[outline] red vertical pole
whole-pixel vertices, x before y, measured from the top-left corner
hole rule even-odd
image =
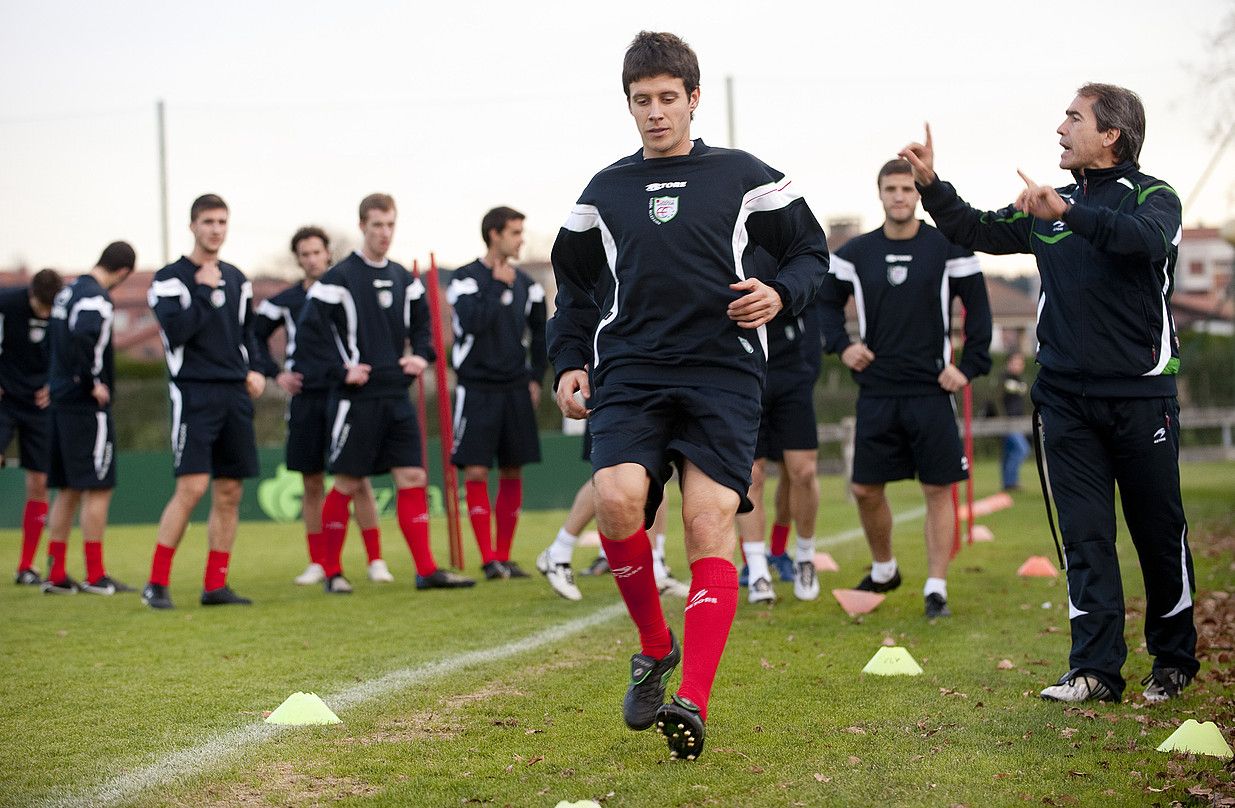
[[[437,358],[435,366],[442,462],[443,496],[446,511],[451,565],[462,570],[464,564],[460,523],[457,471],[450,460],[453,443],[453,424],[447,367],[448,360],[445,349],[444,326],[442,319],[441,296],[435,255],[430,253],[430,268],[427,273],[429,303],[431,316],[433,345]]]
[[[966,527],[968,544],[973,545],[973,532],[975,515],[974,510],[974,463],[972,418],[973,412],[972,387],[968,385],[963,390],[964,442],[964,450],[969,469],[968,477],[966,482],[968,510]]]

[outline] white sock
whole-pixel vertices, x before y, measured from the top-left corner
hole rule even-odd
[[[578,540],[577,536],[571,534],[563,527],[558,533],[554,541],[550,546],[549,551],[549,560],[556,564],[565,563],[571,563],[574,547]]]
[[[654,554],[660,556],[663,561],[666,539],[666,534],[660,533],[655,536],[654,545]]]
[[[771,578],[768,566],[766,546],[766,542],[747,542],[742,542],[742,548],[745,555],[749,573],[749,580],[753,582],[758,578]]]
[[[796,540],[796,559],[796,563],[813,562],[814,556],[816,552],[814,537],[804,537],[798,536]]]
[[[895,557],[886,562],[872,561],[871,577],[873,582],[881,584],[891,581],[895,576],[898,568]]]
[[[942,578],[935,578],[931,577],[926,579],[923,591],[924,597],[934,593],[940,595],[946,602],[947,596],[947,588],[946,579]]]
[[[607,555],[605,551],[603,543],[598,547],[598,554],[600,558],[605,558],[607,561]]]
[[[653,552],[653,570],[655,580],[660,581],[668,577],[663,555],[662,553]]]

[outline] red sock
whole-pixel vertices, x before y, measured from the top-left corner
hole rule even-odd
[[[496,500],[497,558],[501,561],[505,562],[510,560],[512,546],[522,503],[522,480],[518,478],[504,478],[499,480],[499,492]]]
[[[55,582],[63,581],[67,577],[66,564],[67,542],[51,540],[48,546],[48,561],[49,565],[48,580]]]
[[[624,541],[612,540],[601,534],[600,538],[613,573],[614,578],[632,619],[638,628],[642,653],[657,659],[664,657],[672,648],[669,630],[662,611],[659,593],[654,577],[651,547],[645,529],[641,528]]]
[[[700,707],[701,717],[706,720],[708,701],[717,669],[727,641],[737,608],[738,585],[736,568],[727,560],[714,557],[704,557],[692,564],[690,593],[685,611],[683,643],[682,681],[677,693]]]
[[[317,533],[306,533],[308,552],[311,563],[323,565],[324,533],[319,530]]]
[[[324,573],[328,578],[341,573],[341,555],[347,531],[351,498],[332,487],[324,499],[322,514],[322,564]]]
[[[175,548],[156,543],[149,582],[157,585],[168,586],[173,558],[176,551]]]
[[[48,503],[44,501],[27,500],[23,513],[22,532],[23,537],[19,570],[33,567],[42,530],[47,521]]]
[[[493,561],[496,557],[491,536],[491,513],[486,481],[466,481],[465,487],[468,512],[483,564]]]
[[[367,556],[369,563],[382,558],[381,545],[381,537],[380,528],[374,527],[375,528],[362,529],[362,536]]]
[[[790,525],[778,523],[774,523],[771,533],[771,555],[776,556],[784,555],[786,551]]]
[[[103,562],[103,546],[101,541],[86,541],[84,545],[84,550],[87,582],[94,583],[106,575]]]
[[[426,577],[433,574],[437,569],[429,544],[429,522],[426,492],[424,487],[399,489],[397,493],[396,506],[398,522],[413,558],[417,574]]]
[[[208,554],[204,577],[204,590],[209,591],[222,587],[226,585],[230,557],[231,553],[211,550]]]

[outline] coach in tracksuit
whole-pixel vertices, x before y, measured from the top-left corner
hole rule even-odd
[[[1110,84],[1082,85],[1057,131],[1063,148],[1059,167],[1073,171],[1074,183],[1055,189],[1030,182],[1014,204],[997,212],[979,212],[961,200],[952,186],[936,178],[929,128],[925,144],[911,143],[901,154],[912,163],[925,206],[944,233],[956,242],[990,253],[1033,253],[1042,278],[1038,330],[1040,372],[1031,394],[1040,416],[1045,456],[1045,477],[1059,514],[1066,561],[1072,647],[1069,672],[1040,695],[1057,701],[1119,700],[1124,688],[1124,603],[1115,542],[1114,487],[1118,485],[1128,529],[1137,552],[1146,588],[1145,633],[1154,668],[1144,680],[1146,701],[1156,702],[1177,696],[1198,672],[1192,593],[1194,578],[1179,484],[1179,429],[1175,379],[1179,369],[1178,346],[1169,306],[1181,229],[1181,205],[1174,188],[1140,171],[1138,160],[1146,117],[1137,94]]]
[[[490,210],[482,219],[481,230],[487,246],[486,256],[455,271],[446,296],[454,311],[452,361],[457,377],[452,463],[463,469],[468,510],[480,552],[485,576],[490,579],[528,576],[510,556],[522,500],[521,466],[541,460],[535,409],[539,401],[544,373],[547,367],[545,289],[514,264],[523,245],[523,214],[506,206]],[[495,460],[499,469],[499,486],[496,501],[496,544],[492,539],[491,511],[488,490],[488,473]]]
[[[192,253],[157,271],[147,299],[158,321],[168,364],[171,411],[171,440],[176,487],[160,518],[150,578],[142,594],[143,603],[158,610],[173,608],[168,589],[172,560],[193,511],[209,485],[212,489],[208,534],[209,549],[200,604],[205,605],[249,604],[227,586],[227,575],[237,527],[243,479],[259,475],[252,400],[261,395],[266,382],[257,365],[258,353],[253,327],[252,286],[240,270],[217,257],[227,235],[229,211],[223,199],[209,193],[193,201],[190,226],[196,240]]]

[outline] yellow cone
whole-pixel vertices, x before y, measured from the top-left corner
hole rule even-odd
[[[310,693],[296,692],[289,697],[265,719],[265,723],[284,725],[320,725],[341,723],[341,721],[316,694]]]
[[[885,676],[904,675],[914,676],[922,674],[923,670],[904,647],[881,647],[863,669],[863,673]]]
[[[1158,747],[1158,751],[1167,752],[1184,752],[1210,756],[1226,759],[1232,759],[1233,753],[1231,746],[1227,743],[1220,730],[1214,722],[1199,723],[1193,719],[1187,719],[1171,736]]]

